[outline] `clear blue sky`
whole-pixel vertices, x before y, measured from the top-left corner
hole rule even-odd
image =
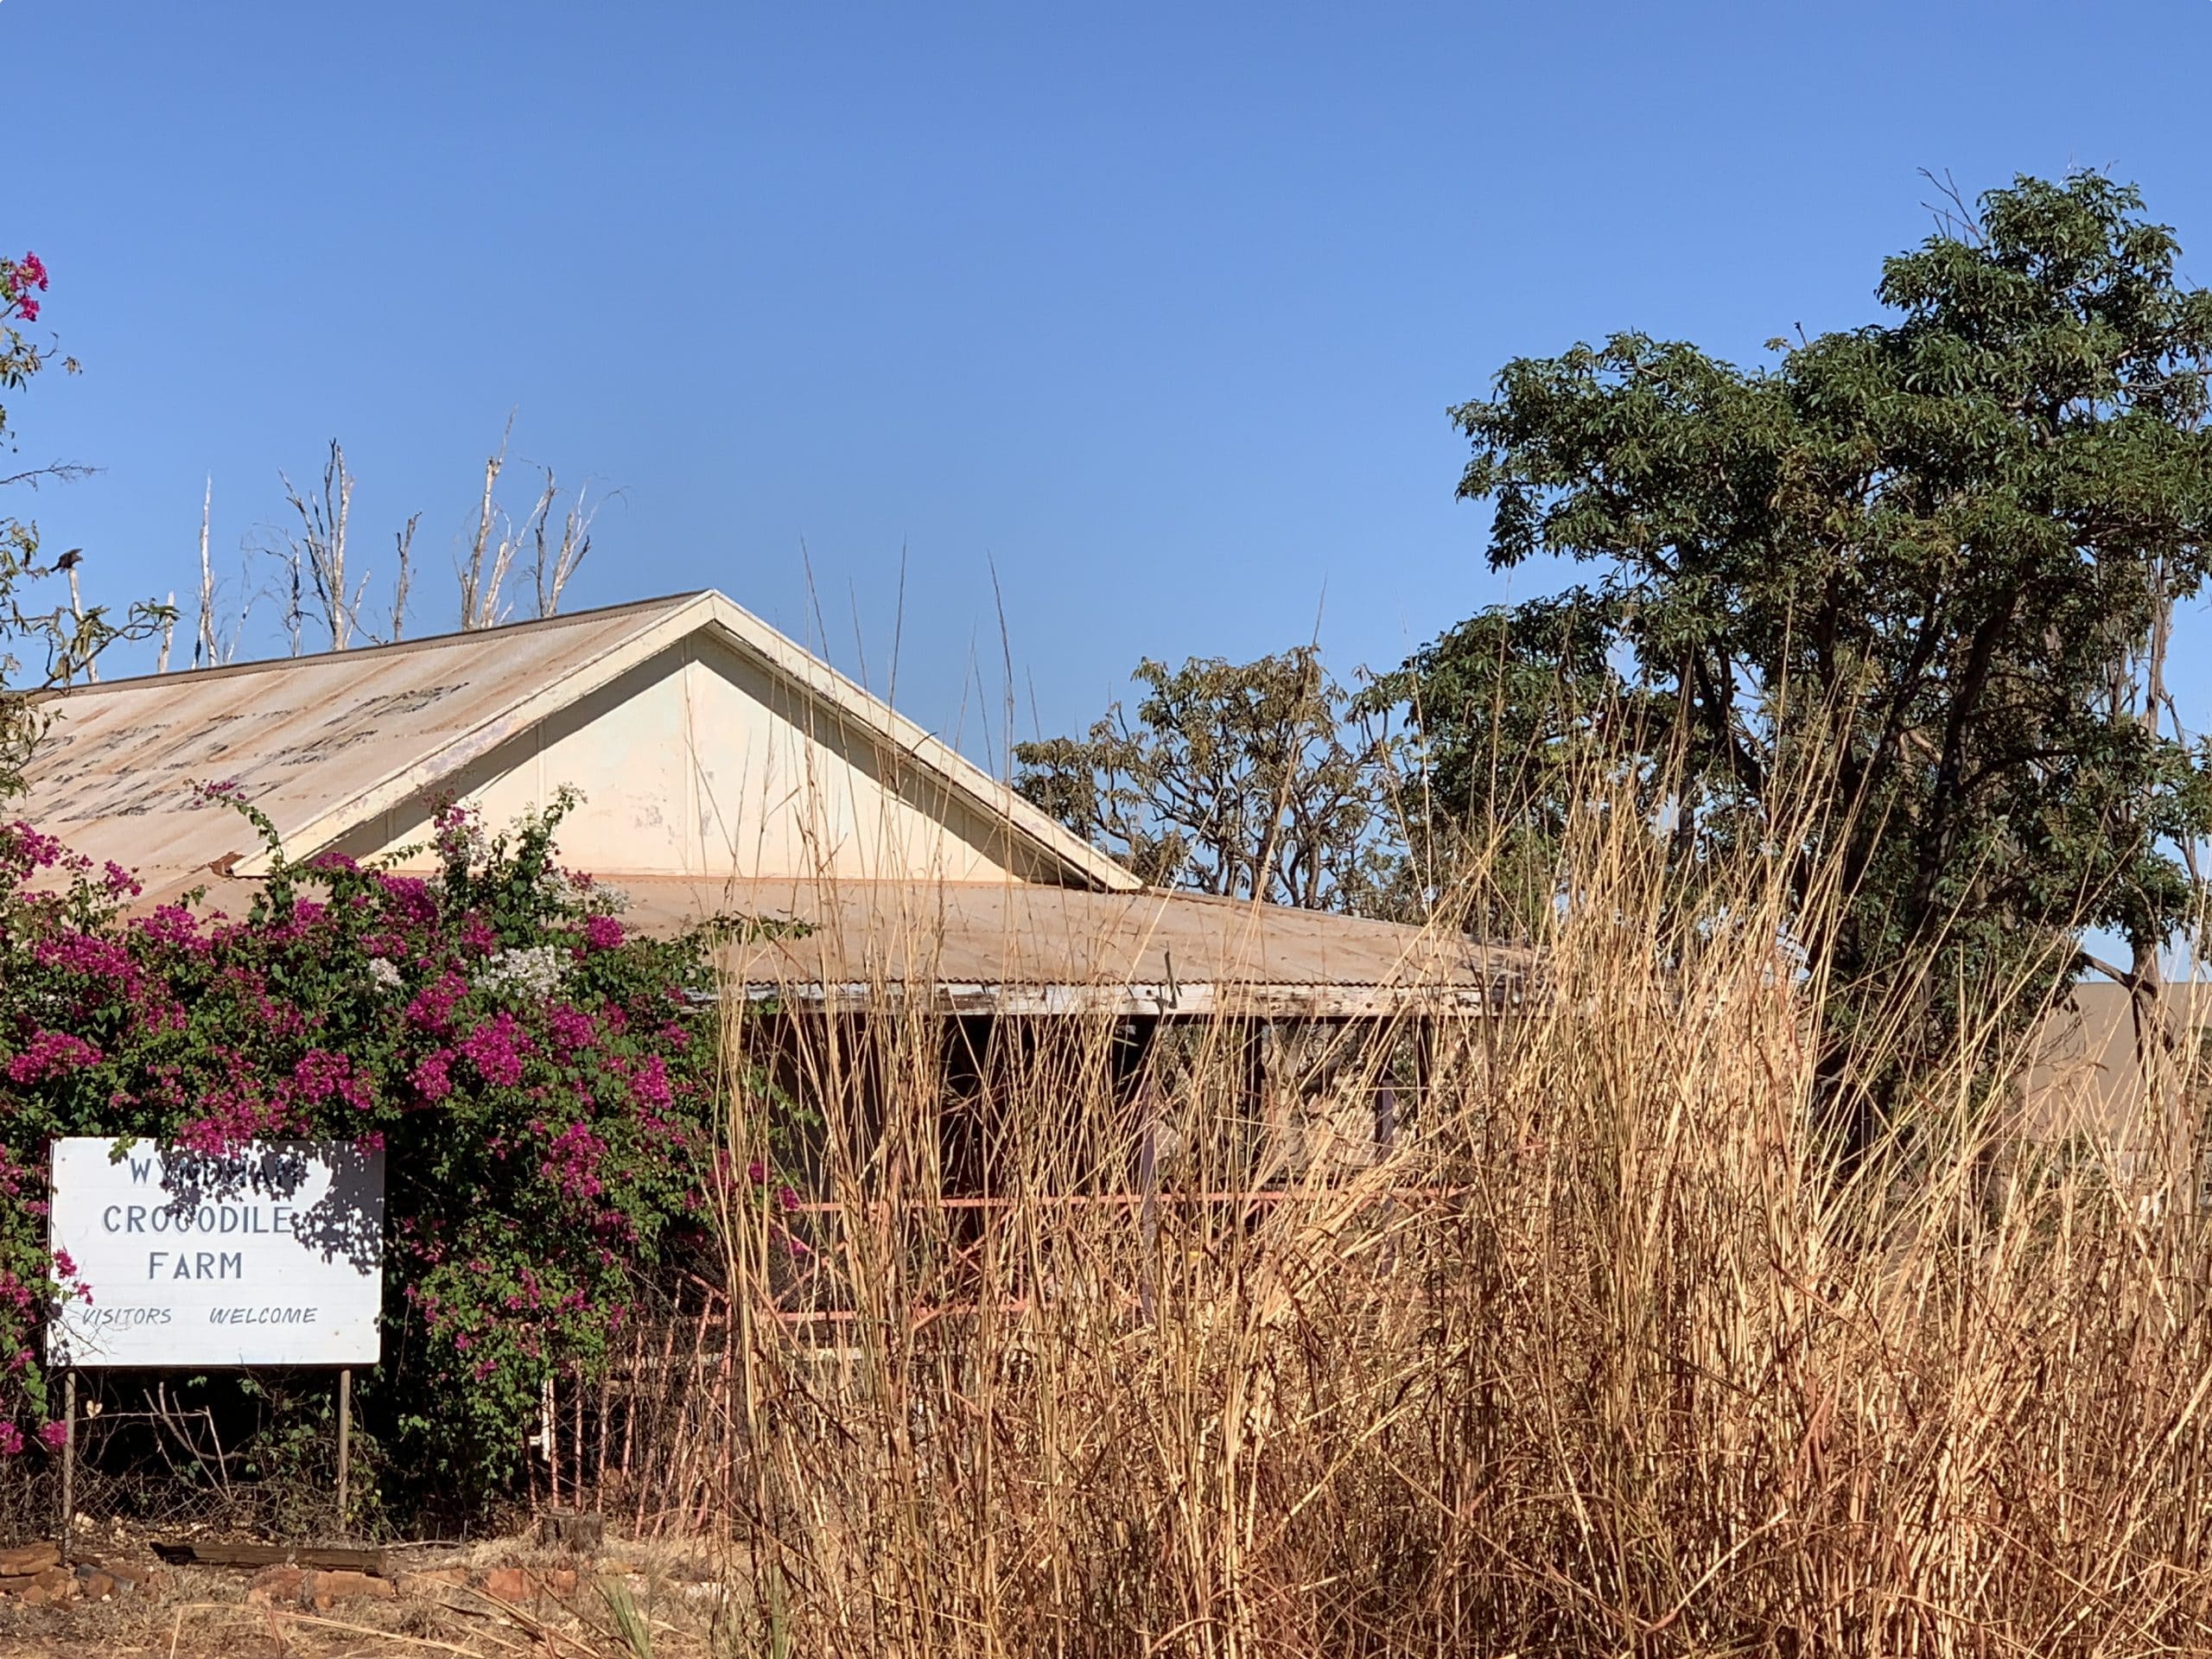
[[[386,567],[391,531],[422,511],[416,631],[449,625],[451,551],[471,515],[481,461],[515,408],[515,454],[619,489],[571,607],[711,584],[812,640],[804,548],[838,662],[885,682],[902,549],[907,561],[899,702],[977,752],[1003,742],[995,563],[1027,732],[1077,727],[1116,695],[1140,655],[1255,654],[1320,634],[1335,664],[1383,664],[1505,589],[1482,568],[1482,514],[1452,498],[1464,450],[1443,416],[1507,359],[1631,326],[1748,358],[1772,334],[1867,321],[1879,258],[1927,232],[1925,166],[1971,188],[2087,163],[2139,181],[2212,279],[2212,179],[2202,116],[2212,16],[2207,0],[1942,4],[1141,5],[256,4],[0,0],[10,135],[0,242],[43,255],[55,283],[46,320],[86,373],[45,378],[16,408],[29,459],[81,458],[100,475],[37,500],[50,550],[80,544],[101,597],[189,588],[204,478],[224,574],[335,435],[358,474],[354,558]],[[2212,672],[2184,672],[2198,715],[2212,715]]]

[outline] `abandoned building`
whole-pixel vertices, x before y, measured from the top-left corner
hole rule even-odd
[[[1419,928],[1152,889],[930,733],[723,596],[710,591],[411,642],[84,685],[53,700],[54,725],[28,771],[24,815],[80,852],[137,871],[149,906],[199,889],[207,907],[239,914],[270,863],[250,824],[194,787],[226,782],[270,817],[295,862],[325,854],[428,863],[432,816],[442,801],[469,804],[494,828],[545,805],[564,787],[582,796],[558,833],[563,861],[623,891],[632,925],[670,932],[720,916],[798,920],[810,931],[729,945],[724,982],[781,1007],[863,1020],[887,999],[938,1009],[969,1059],[1010,1033],[1077,1018],[1116,1020],[1135,1050],[1178,1023],[1230,1021],[1250,1040],[1255,1096],[1268,1087],[1268,1056],[1297,1032],[1355,1032],[1447,1013],[1483,1015],[1510,1003],[1528,968],[1525,956]],[[1404,1114],[1389,1099],[1371,1118],[1383,1143]]]

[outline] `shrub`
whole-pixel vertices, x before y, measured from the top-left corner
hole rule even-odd
[[[288,864],[266,820],[244,804],[276,853],[276,871],[242,919],[212,913],[195,899],[129,915],[138,885],[114,865],[97,869],[25,824],[0,829],[0,1185],[13,1200],[0,1219],[0,1416],[12,1446],[54,1414],[34,1339],[44,1308],[70,1294],[73,1263],[47,1257],[45,1147],[56,1135],[139,1137],[213,1154],[254,1139],[340,1140],[385,1149],[388,1172],[384,1362],[362,1390],[363,1424],[421,1497],[478,1503],[514,1475],[550,1368],[601,1366],[649,1277],[691,1249],[709,1201],[715,1041],[698,1009],[707,985],[703,938],[648,941],[623,926],[616,895],[557,867],[553,836],[568,802],[494,837],[458,810],[436,818],[435,874],[416,874],[333,858]]]

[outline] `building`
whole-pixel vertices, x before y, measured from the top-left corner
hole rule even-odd
[[[954,1020],[971,1048],[998,1022],[1101,1017],[1126,1022],[1137,1039],[1179,1021],[1237,1020],[1263,1048],[1277,1027],[1351,1028],[1452,1012],[1482,1016],[1514,1001],[1527,957],[1433,931],[1150,889],[947,745],[719,594],[702,593],[418,641],[79,686],[52,699],[52,729],[27,771],[23,816],[78,851],[137,871],[150,906],[200,889],[205,905],[238,913],[271,861],[249,823],[203,787],[227,784],[269,817],[293,861],[327,854],[427,866],[433,815],[449,799],[475,805],[495,828],[574,790],[582,798],[558,831],[563,862],[624,890],[633,924],[670,931],[723,915],[799,921],[810,931],[729,945],[725,982],[779,1007],[847,1015],[919,1001]]]
[[[582,798],[559,832],[564,861],[625,888],[643,925],[668,931],[720,914],[791,917],[824,926],[772,965],[785,985],[796,970],[821,993],[886,976],[908,996],[924,988],[917,933],[926,938],[930,993],[963,1010],[1052,1014],[1108,998],[1127,1014],[1198,1016],[1225,1011],[1331,1019],[1384,1014],[1419,999],[1479,1010],[1510,991],[1522,959],[1415,929],[1152,890],[950,747],[722,595],[707,592],[412,642],[79,686],[52,699],[53,728],[27,770],[22,816],[83,854],[137,871],[150,905],[205,888],[208,904],[237,910],[270,864],[247,822],[200,789],[226,783],[270,817],[295,862],[327,853],[425,865],[433,813],[447,799],[475,805],[493,827],[543,807],[564,786]]]
[[[563,860],[624,889],[634,923],[664,931],[728,915],[802,920],[811,932],[730,947],[729,978],[749,995],[849,1014],[920,1001],[978,1032],[989,1022],[1106,1016],[1148,1032],[1179,1021],[1240,1020],[1256,1031],[1493,1013],[1516,1001],[1529,975],[1528,956],[1419,929],[1149,889],[950,747],[719,594],[701,593],[420,641],[79,686],[52,699],[53,728],[28,770],[21,815],[81,852],[137,871],[150,906],[200,888],[210,907],[242,911],[269,861],[248,823],[194,786],[230,782],[270,817],[295,860],[326,852],[425,864],[432,813],[447,798],[474,804],[494,826],[543,806],[563,785],[582,795],[559,836]],[[2081,1133],[2125,1141],[2140,1116],[2132,1013],[2121,988],[2088,982],[2044,1023],[2023,1083],[2024,1128],[2039,1140]],[[2179,988],[2192,1031],[2212,1024],[2202,988]]]
[[[561,785],[582,790],[585,802],[564,826],[564,851],[579,868],[690,882],[796,876],[1015,882],[1124,892],[1136,884],[1109,860],[1065,834],[959,755],[720,595],[703,594],[414,642],[81,686],[53,700],[54,726],[26,773],[29,813],[83,852],[138,868],[156,899],[208,880],[265,874],[267,858],[237,815],[198,798],[194,785],[232,781],[275,822],[295,860],[331,851],[367,859],[421,842],[439,798],[467,799],[499,822],[543,804]]]
[[[2111,1158],[2121,1167],[2133,1167],[2157,1151],[2177,1128],[2194,1135],[2205,1128],[2208,1051],[2212,1052],[2212,982],[2184,982],[2165,986],[2148,1015],[2156,1023],[2141,1032],[2135,1001],[2126,987],[2107,980],[2078,982],[2044,1017],[2032,1033],[2018,1086],[2019,1129],[2030,1139],[2048,1145],[2068,1144]]]

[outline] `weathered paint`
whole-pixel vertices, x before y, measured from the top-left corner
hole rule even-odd
[[[563,859],[575,868],[611,874],[868,879],[890,871],[911,879],[1052,880],[1053,869],[1006,826],[865,729],[788,686],[710,636],[693,636],[516,735],[448,779],[447,786],[497,825],[542,807],[564,785],[582,795],[560,832]],[[333,849],[361,858],[424,845],[429,832],[429,805],[418,798],[336,839]]]
[[[216,1160],[139,1142],[117,1159],[112,1138],[70,1138],[52,1143],[50,1226],[54,1249],[67,1253],[90,1295],[67,1300],[48,1329],[51,1354],[71,1367],[373,1364],[379,1357],[385,1178],[384,1154],[344,1143],[252,1143]]]

